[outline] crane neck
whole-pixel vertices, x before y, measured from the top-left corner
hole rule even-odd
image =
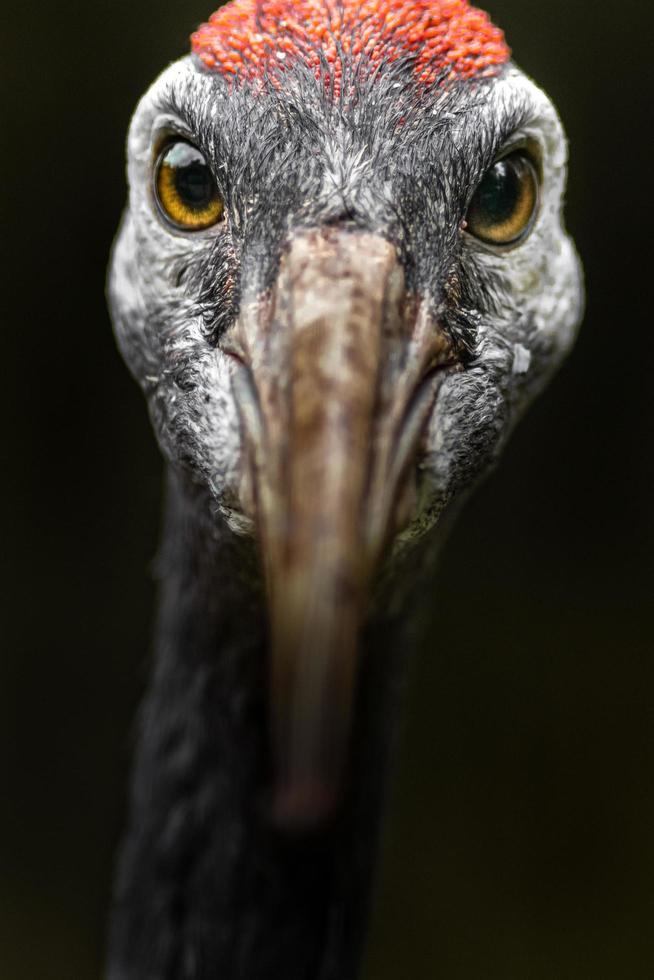
[[[353,980],[357,976],[366,926],[390,749],[401,690],[406,643],[402,640],[400,617],[388,615],[373,622],[366,633],[352,746],[348,795],[336,821],[327,829],[299,838],[276,831],[267,816],[267,719],[266,636],[263,597],[253,549],[214,517],[208,497],[182,480],[170,475],[163,545],[158,563],[160,598],[153,669],[138,724],[138,745],[131,786],[129,826],[119,860],[110,935],[108,980]]]

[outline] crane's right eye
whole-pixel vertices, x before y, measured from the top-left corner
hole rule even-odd
[[[165,146],[158,159],[154,176],[154,188],[156,200],[164,217],[177,228],[188,231],[204,230],[218,223],[224,216],[224,203],[210,168],[202,152],[190,143],[181,140]]]

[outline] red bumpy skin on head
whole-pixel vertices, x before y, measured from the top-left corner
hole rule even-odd
[[[502,31],[493,25],[485,13],[469,5],[466,0],[298,0],[232,0],[213,14],[192,37],[192,49],[206,67],[229,76],[252,80],[266,76],[278,77],[295,62],[305,63],[320,79],[327,63],[336,96],[339,91],[344,57],[356,64],[364,61],[372,70],[404,58],[412,59],[416,79],[427,85],[446,79],[461,79],[490,76],[509,60],[510,53]]]

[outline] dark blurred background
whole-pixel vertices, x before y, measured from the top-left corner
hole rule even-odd
[[[486,5],[508,36],[520,64],[548,90],[562,113],[572,143],[568,222],[585,262],[589,297],[585,327],[572,358],[517,432],[498,472],[467,507],[445,551],[433,597],[437,605],[431,642],[417,661],[368,957],[367,980],[413,977],[455,980],[641,980],[654,976],[654,648],[652,640],[652,333],[651,10],[644,0],[552,1],[490,0]],[[115,351],[103,297],[106,258],[124,201],[123,141],[135,101],[166,63],[188,50],[187,34],[210,13],[205,3],[132,0],[51,3],[3,4],[0,35],[3,109],[0,163],[2,210],[2,530],[0,886],[0,977],[4,980],[100,980],[104,924],[116,841],[122,824],[133,715],[146,677],[154,596],[150,571],[159,529],[161,466],[142,400]]]

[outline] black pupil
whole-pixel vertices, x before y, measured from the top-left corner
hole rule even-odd
[[[487,174],[476,192],[472,205],[474,217],[479,219],[484,225],[500,225],[510,221],[520,200],[525,163],[519,158],[499,160]]]
[[[177,144],[168,152],[165,163],[174,170],[175,187],[180,198],[186,206],[194,210],[202,210],[208,206],[214,198],[216,189],[211,172],[199,150],[187,144]]]

